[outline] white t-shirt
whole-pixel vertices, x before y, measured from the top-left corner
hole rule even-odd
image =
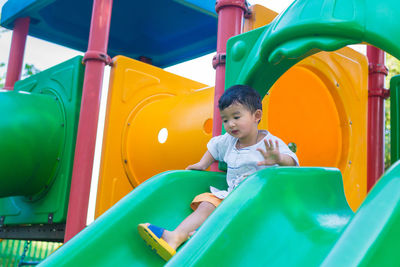
[[[257,148],[262,148],[265,152],[266,148],[264,141],[262,140],[251,146],[239,149],[236,148],[236,144],[238,139],[226,133],[226,134],[218,136],[212,138],[207,145],[208,150],[215,160],[227,162],[227,173],[226,177],[228,186],[228,190],[220,190],[214,187],[210,187],[210,191],[218,198],[223,199],[248,176],[261,169],[279,165],[265,166],[258,166],[257,163],[264,160],[264,158]],[[280,153],[289,155],[295,160],[297,167],[299,164],[298,159],[295,153],[293,153],[283,141],[277,137],[274,136],[267,131],[261,129],[260,133],[267,135],[263,139],[271,140],[275,144],[276,139],[279,144],[279,149]]]

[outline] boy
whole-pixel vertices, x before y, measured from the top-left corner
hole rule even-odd
[[[205,170],[216,160],[226,162],[228,167],[227,172],[227,181],[228,187],[226,191],[210,187],[211,193],[204,193],[195,197],[190,206],[195,211],[180,223],[175,230],[171,231],[149,224],[139,224],[138,229],[140,235],[163,259],[168,260],[175,254],[178,247],[187,240],[215,209],[230,192],[248,176],[258,170],[272,166],[292,166],[299,165],[296,155],[288,148],[284,142],[267,131],[257,129],[262,116],[262,107],[261,98],[257,91],[248,86],[242,85],[235,85],[226,90],[219,100],[219,108],[226,134],[212,138],[208,143],[206,152],[198,163],[188,166],[186,170]]]

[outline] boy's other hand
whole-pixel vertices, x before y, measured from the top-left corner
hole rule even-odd
[[[271,140],[264,139],[265,147],[266,145],[266,150],[260,149],[262,148],[257,148],[257,152],[258,151],[263,155],[264,159],[264,160],[257,163],[258,166],[265,165],[273,165],[278,164],[279,166],[282,159],[281,158],[281,154],[279,150],[279,144],[277,140],[276,139],[275,143]]]
[[[188,170],[206,170],[215,160],[209,151],[207,150],[199,162],[195,164],[191,165],[190,165],[185,169]]]
[[[199,163],[195,163],[197,164],[189,165],[190,166],[186,167],[186,170],[205,170],[204,166],[203,166]]]

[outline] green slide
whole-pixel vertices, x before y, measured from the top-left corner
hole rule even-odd
[[[178,250],[177,254],[168,262],[167,266],[357,266],[394,266],[399,264],[398,242],[400,235],[400,167],[398,162],[387,173],[373,189],[355,215],[351,210],[345,199],[340,172],[336,169],[320,168],[276,167],[263,170],[250,176],[221,204],[191,239]],[[189,203],[195,195],[208,190],[209,185],[221,188],[225,186],[224,174],[220,173],[193,171],[172,171],[157,175],[134,190],[117,204],[53,254],[39,266],[161,266],[166,263],[146,246],[139,236],[136,229],[138,223],[148,222],[171,229],[190,213]]]

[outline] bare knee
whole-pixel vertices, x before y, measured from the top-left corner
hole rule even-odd
[[[215,209],[216,207],[212,204],[210,202],[204,201],[200,203],[197,209],[200,212],[208,213],[212,213]]]

